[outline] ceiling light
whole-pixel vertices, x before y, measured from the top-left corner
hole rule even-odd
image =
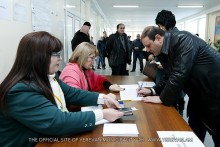
[[[135,5],[131,6],[133,5],[113,5],[113,7],[118,8],[138,8],[140,6]]]
[[[177,5],[178,8],[203,8],[203,5]]]
[[[77,6],[71,5],[66,5],[66,8],[75,8]]]
[[[131,20],[124,19],[124,20],[117,19],[116,21],[121,22],[130,22]]]

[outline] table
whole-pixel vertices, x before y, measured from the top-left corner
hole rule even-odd
[[[129,123],[133,123],[137,124],[139,135],[138,137],[103,137],[102,135],[103,129],[103,125],[96,126],[93,131],[71,136],[70,138],[65,138],[68,139],[64,142],[42,142],[37,144],[37,147],[64,147],[68,146],[81,147],[162,147],[161,141],[158,141],[159,138],[156,131],[192,131],[188,125],[178,113],[174,107],[168,107],[161,104],[146,103],[139,101],[129,101],[124,103],[126,107],[135,107],[139,110],[133,112],[134,114],[131,119],[121,119],[116,122]],[[145,76],[107,76],[105,77],[113,83],[122,84],[135,84],[139,81],[152,81]],[[120,93],[114,93],[118,97]],[[100,91],[103,92],[107,91]]]

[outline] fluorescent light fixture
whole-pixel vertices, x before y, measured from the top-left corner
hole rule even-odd
[[[118,19],[115,21],[120,22],[129,22],[132,21],[127,19],[121,20],[123,19]]]
[[[177,5],[178,8],[203,8],[203,5]]]
[[[66,5],[66,8],[75,8],[77,6],[71,5]]]
[[[140,6],[134,5],[113,5],[113,7],[118,8],[138,8]]]

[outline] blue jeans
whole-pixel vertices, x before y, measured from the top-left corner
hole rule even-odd
[[[99,56],[98,65],[96,66],[100,67],[100,62],[103,68],[104,65],[103,58],[103,56]]]

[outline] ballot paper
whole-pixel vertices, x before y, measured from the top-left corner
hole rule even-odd
[[[139,134],[137,127],[137,125],[135,124],[118,123],[107,123],[109,124],[104,124],[103,131],[103,136],[122,136],[137,137]]]
[[[120,99],[122,100],[126,100],[124,101],[129,100],[136,101],[140,101],[143,97],[138,95],[137,92],[138,87],[139,89],[139,85],[137,84],[134,84],[130,85],[121,85],[119,86],[126,89],[122,91],[120,91]]]
[[[192,131],[157,131],[157,133],[161,142],[163,146],[164,147],[205,147],[205,146],[199,139]]]
[[[141,85],[142,84],[142,87],[150,88],[153,87],[155,85],[155,82],[138,81],[138,84]],[[142,83],[143,83],[143,84]]]

